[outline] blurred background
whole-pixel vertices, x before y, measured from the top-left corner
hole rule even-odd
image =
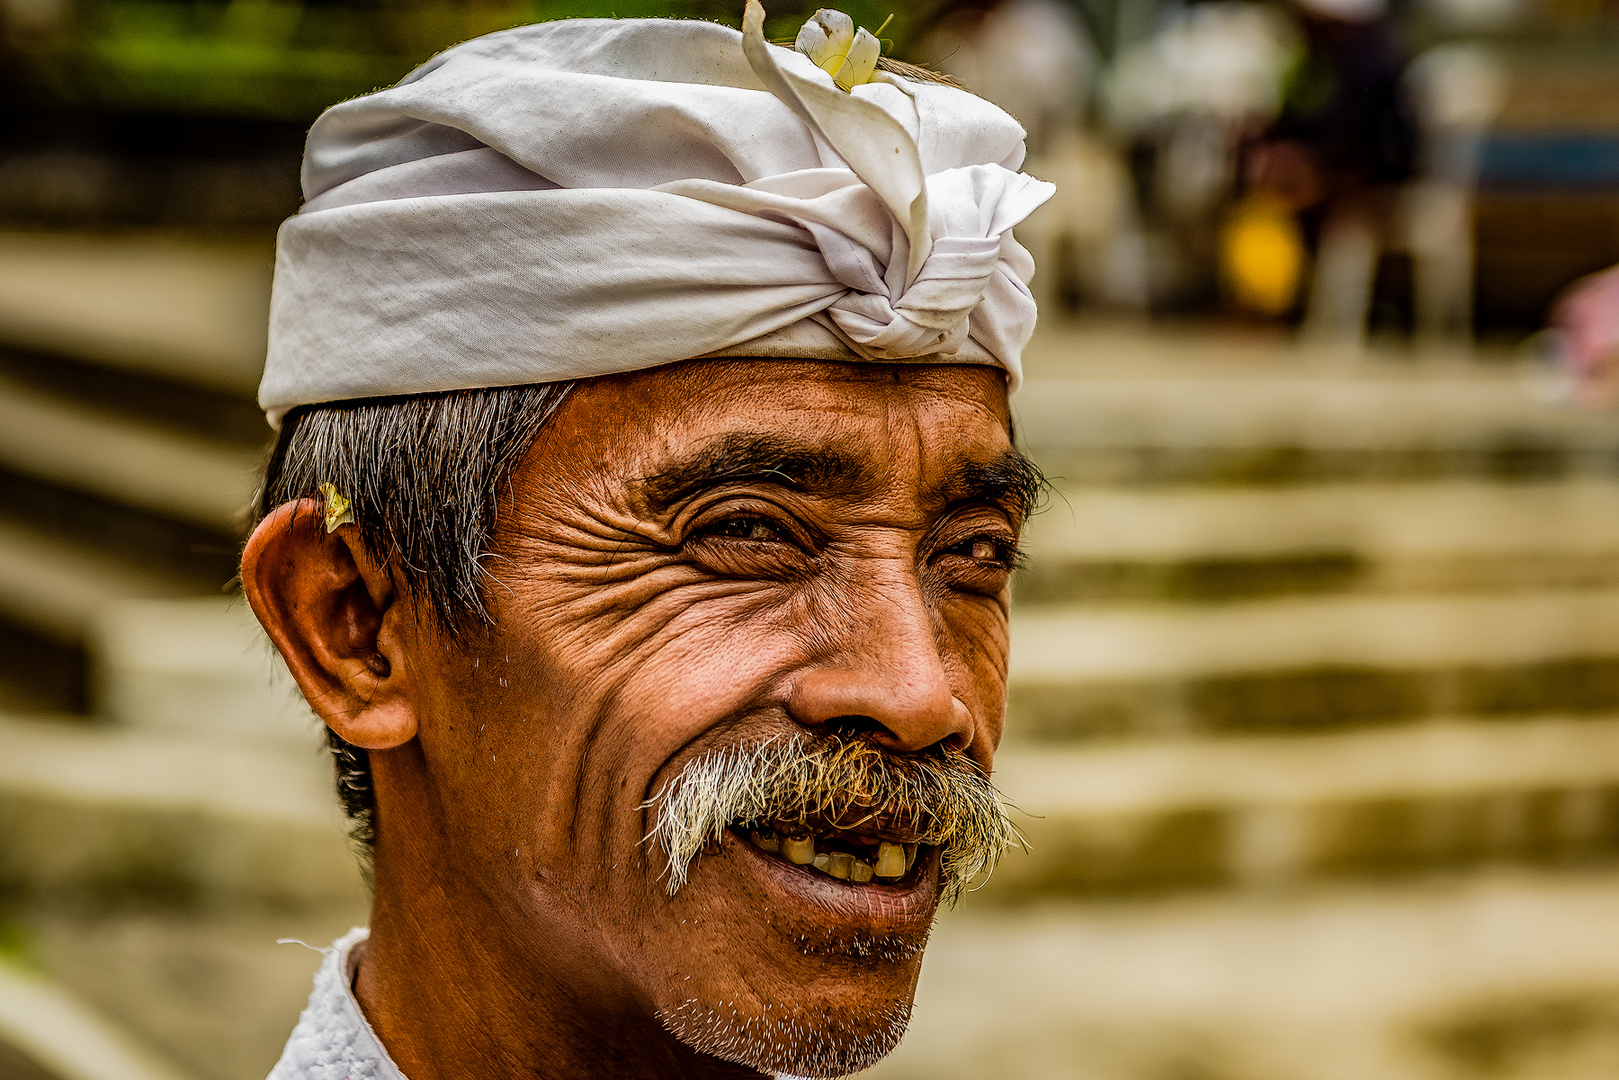
[[[1031,170],[1061,191],[1019,234],[1039,258],[1043,318],[1018,406],[1022,438],[1056,483],[1016,586],[1010,731],[997,766],[1031,843],[939,923],[910,1038],[873,1077],[1125,1080],[1608,1080],[1619,1075],[1619,415],[1611,411],[1618,355],[1619,243],[1619,6],[1611,0],[971,0],[896,4],[846,4],[898,57],[946,71],[1013,112],[1030,130]],[[739,17],[725,0],[0,0],[0,1080],[259,1080],[294,1023],[319,956],[286,938],[321,945],[365,917],[366,891],[347,849],[314,726],[229,584],[267,428],[255,406],[276,223],[297,209],[302,134],[323,106],[393,81],[449,43],[524,21],[579,15]],[[775,0],[770,33],[790,38],[815,5]]]

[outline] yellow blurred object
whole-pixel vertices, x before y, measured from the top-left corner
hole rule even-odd
[[[1302,234],[1295,219],[1282,202],[1264,194],[1251,194],[1237,203],[1225,221],[1220,240],[1220,269],[1226,293],[1235,304],[1245,310],[1275,318],[1291,310],[1297,298],[1305,256]]]

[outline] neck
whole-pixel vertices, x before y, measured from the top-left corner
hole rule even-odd
[[[504,1076],[545,1080],[604,1076],[741,1080],[762,1074],[693,1051],[665,1031],[647,1004],[627,986],[612,959],[579,947],[579,927],[565,903],[547,910],[556,917],[545,926],[524,925],[513,933],[514,918],[503,919],[483,891],[422,849],[419,835],[392,845],[385,829],[379,829],[371,934],[362,955],[355,990],[362,1011],[391,1057],[409,1080],[495,1080]]]

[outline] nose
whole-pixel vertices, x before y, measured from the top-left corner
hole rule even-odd
[[[886,587],[850,590],[861,595],[845,631],[847,637],[826,661],[800,673],[789,692],[788,709],[796,721],[808,727],[851,727],[861,729],[881,745],[895,752],[913,752],[941,743],[949,749],[965,750],[972,742],[973,717],[965,704],[955,696],[930,612],[919,583],[913,579]]]

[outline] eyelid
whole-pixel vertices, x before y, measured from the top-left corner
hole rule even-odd
[[[1003,507],[983,502],[976,502],[959,508],[948,514],[935,527],[932,540],[936,550],[943,551],[971,541],[988,540],[1016,552],[1020,550],[1022,532],[1021,521]]]

